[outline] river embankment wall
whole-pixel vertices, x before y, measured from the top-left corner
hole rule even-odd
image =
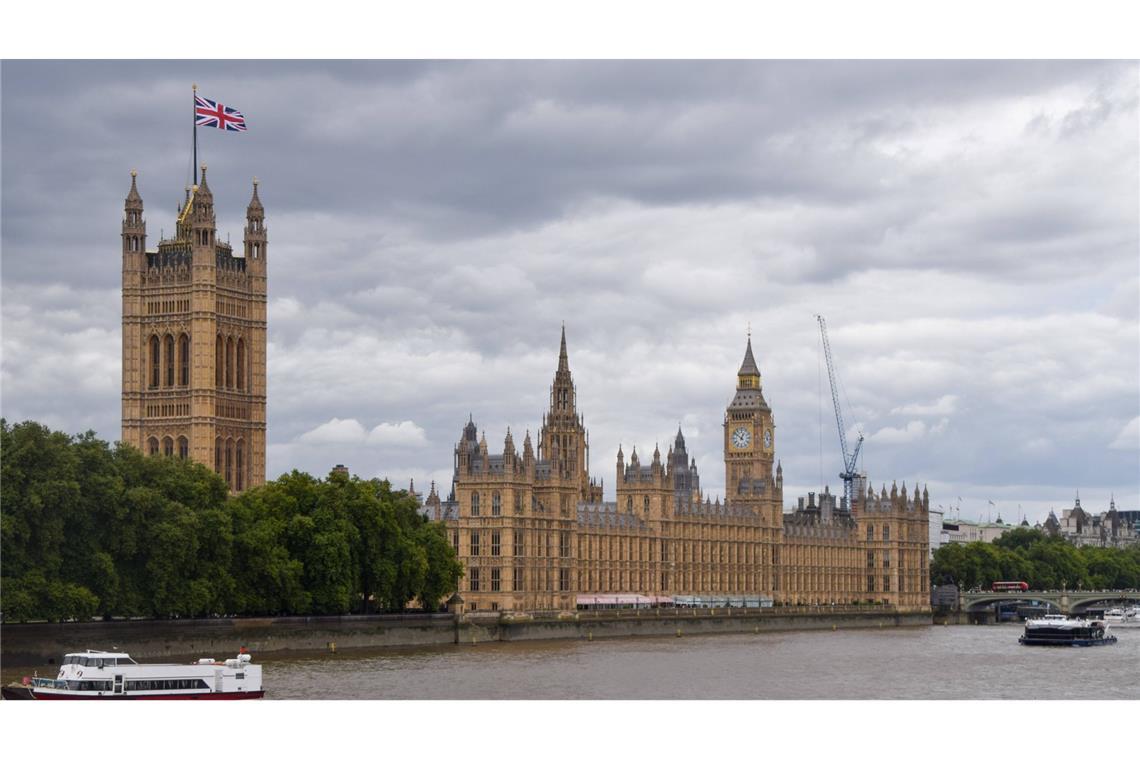
[[[668,609],[570,613],[549,616],[511,615],[497,613],[378,615],[305,617],[231,618],[195,620],[4,624],[0,629],[0,655],[5,666],[55,664],[63,653],[96,649],[125,651],[139,661],[231,656],[243,645],[254,653],[319,651],[440,645],[465,645],[494,642],[612,638],[640,636],[672,636],[861,628],[879,628],[932,625],[930,612],[903,613],[887,609],[838,612],[790,608],[786,610]]]

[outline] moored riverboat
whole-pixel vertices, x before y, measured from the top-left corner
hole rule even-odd
[[[1019,638],[1019,642],[1024,645],[1057,646],[1088,646],[1114,644],[1118,640],[1109,633],[1109,626],[1100,620],[1071,619],[1063,615],[1050,614],[1038,619],[1026,620],[1024,634]]]
[[[199,659],[195,664],[139,664],[126,653],[89,650],[83,653],[66,654],[56,678],[25,677],[23,684],[1,687],[4,699],[62,700],[67,699],[141,699],[158,700],[181,699],[215,700],[254,699],[263,697],[261,665],[251,665],[251,656],[243,650],[238,656],[221,662],[210,659]]]
[[[1106,623],[1111,623],[1114,627],[1127,628],[1140,628],[1140,606],[1134,606],[1126,609],[1118,608],[1107,610],[1104,614],[1103,618]]]

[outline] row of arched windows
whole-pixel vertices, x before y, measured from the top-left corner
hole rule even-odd
[[[161,339],[156,335],[152,335],[148,342],[149,368],[149,388],[188,386],[190,381],[190,337],[183,332],[177,339],[177,345],[174,336],[168,334]]]
[[[215,471],[223,476],[230,489],[236,491],[243,490],[245,483],[245,471],[246,461],[244,441],[239,438],[236,442],[231,438],[223,439],[219,436],[215,441]]]
[[[169,436],[165,436],[161,441],[156,437],[152,437],[148,439],[148,452],[153,456],[160,453],[166,456],[175,456],[175,447],[177,444],[177,454],[179,458],[184,459],[188,458],[189,454],[189,450],[188,439],[184,436],[179,436],[176,440]]]
[[[248,390],[248,359],[246,345],[244,339],[239,337],[236,342],[232,336],[224,338],[218,334],[216,341],[215,372],[216,387],[221,388],[228,388],[240,390]]]

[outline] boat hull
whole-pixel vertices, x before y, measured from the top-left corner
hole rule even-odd
[[[96,700],[109,701],[132,700],[235,700],[258,699],[264,697],[266,691],[217,692],[190,694],[123,695],[102,695],[72,694],[48,691],[36,691],[29,687],[13,687],[0,687],[0,692],[5,700],[46,700],[53,701],[76,700]]]
[[[1033,646],[1079,647],[1083,647],[1108,645],[1117,643],[1117,638],[1113,636],[1097,639],[1073,639],[1069,640],[1055,639],[1033,639],[1023,636],[1018,639],[1022,645]]]

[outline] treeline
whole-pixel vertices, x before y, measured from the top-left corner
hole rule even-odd
[[[1086,546],[1078,548],[1060,537],[1050,537],[1032,528],[1015,528],[991,543],[978,542],[946,544],[936,551],[930,566],[932,584],[956,583],[961,588],[989,587],[994,581],[1026,581],[1031,589],[1042,590],[1059,589],[1063,586],[1070,589],[1140,589],[1140,544],[1121,549]]]
[[[325,481],[296,471],[236,496],[229,496],[223,479],[204,466],[176,458],[147,456],[127,445],[110,446],[90,432],[73,437],[29,421],[12,426],[0,419],[0,606],[4,621],[89,619],[96,616],[193,617],[216,615],[337,614],[403,610],[413,599],[429,610],[455,591],[463,571],[441,525],[420,516],[415,500],[404,491],[393,491],[387,481],[366,481],[333,472]]]

